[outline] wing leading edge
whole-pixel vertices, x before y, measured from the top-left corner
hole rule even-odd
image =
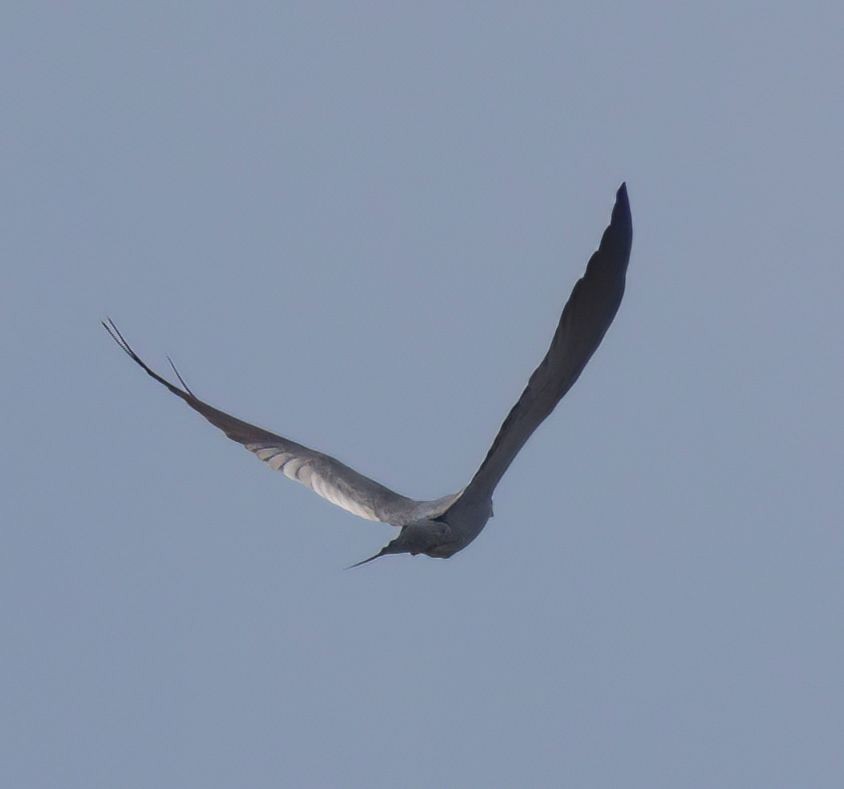
[[[418,508],[418,503],[391,490],[331,457],[234,417],[207,404],[195,396],[170,362],[183,390],[150,368],[133,350],[111,319],[102,324],[122,350],[149,375],[186,403],[231,439],[241,444],[274,470],[281,471],[288,478],[303,484],[318,495],[345,510],[368,520],[379,521],[399,526],[409,521]]]
[[[524,444],[576,381],[603,338],[621,304],[632,243],[632,221],[626,187],[623,182],[617,193],[610,223],[603,234],[598,250],[591,256],[583,276],[576,284],[566,304],[546,355],[531,376],[520,398],[508,414],[484,460],[460,498],[451,506],[453,511],[478,500],[490,498],[496,486]]]

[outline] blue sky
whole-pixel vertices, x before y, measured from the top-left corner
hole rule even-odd
[[[438,786],[707,787],[840,787],[844,781],[842,383],[842,25],[840,4],[486,3],[152,4],[38,3],[7,5],[1,13],[3,286],[0,295],[5,450],[2,463],[0,783],[20,787]],[[392,529],[355,519],[269,471],[146,378],[111,344],[98,322],[109,313],[149,362],[161,367],[170,352],[197,393],[221,408],[327,452],[411,497],[443,496],[468,481],[549,340],[563,304],[601,235],[621,180],[629,185],[635,232],[626,299],[606,339],[581,379],[521,454],[496,492],[495,518],[470,548],[447,561],[393,556],[349,573],[340,568],[378,550]]]

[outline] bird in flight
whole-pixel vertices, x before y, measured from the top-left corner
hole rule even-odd
[[[387,523],[399,528],[399,535],[373,556],[350,566],[356,567],[388,554],[408,553],[446,559],[467,546],[476,538],[492,515],[492,498],[495,488],[523,445],[576,381],[613,320],[622,299],[632,240],[632,222],[626,188],[623,183],[617,192],[611,220],[602,237],[598,250],[590,257],[583,277],[577,282],[565,306],[548,350],[499,430],[485,458],[467,486],[456,493],[434,500],[415,500],[399,494],[360,473],[332,457],[241,420],[211,406],[195,396],[169,358],[180,387],[155,372],[138,356],[110,318],[102,323],[115,342],[144,371],[230,437],[266,463],[269,467],[304,485],[332,503],[364,519]]]

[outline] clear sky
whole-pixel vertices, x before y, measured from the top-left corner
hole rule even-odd
[[[0,78],[3,86],[0,329],[4,450],[0,455],[0,784],[5,787],[502,787],[839,789],[844,783],[844,443],[842,411],[844,113],[842,95],[844,12],[840,3],[5,3],[0,14]],[[197,394],[235,414],[323,450],[410,496],[437,497],[465,485],[547,345],[563,304],[601,235],[620,181],[628,183],[635,225],[626,301],[582,379],[521,453],[496,493],[495,518],[471,547],[448,561],[394,556],[344,573],[391,538],[392,527],[360,521],[271,472],[139,372],[110,341],[98,323],[108,313],[156,367],[171,353]]]

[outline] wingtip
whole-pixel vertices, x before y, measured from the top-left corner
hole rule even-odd
[[[613,209],[611,223],[615,225],[620,223],[628,227],[630,232],[632,232],[632,222],[631,211],[627,191],[626,182],[622,182],[617,191],[615,205]]]

